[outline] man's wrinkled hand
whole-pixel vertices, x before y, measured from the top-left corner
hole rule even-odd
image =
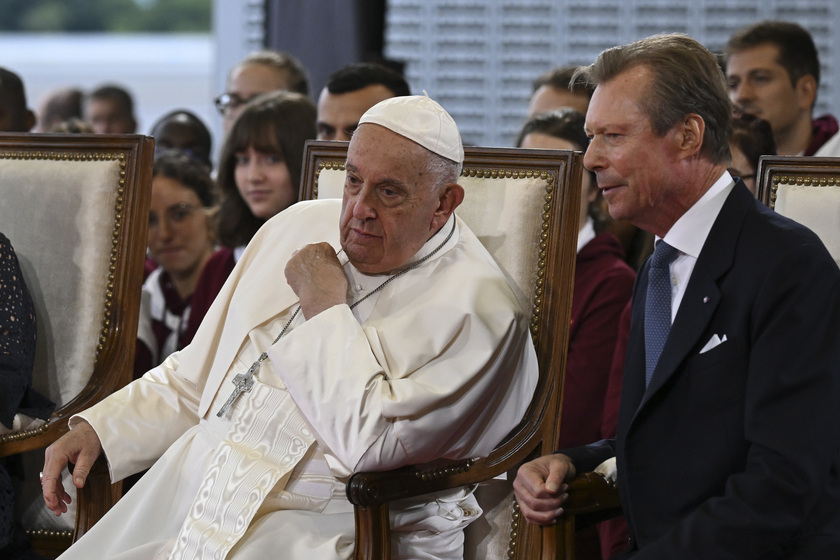
[[[299,298],[301,309],[306,319],[310,319],[319,313],[333,306],[346,303],[348,282],[334,249],[327,243],[323,242],[308,245],[295,252],[287,264],[285,270],[286,281]]]
[[[540,457],[530,462],[523,464],[519,469],[513,485],[516,498],[523,516],[530,522],[539,525],[552,525],[563,512],[562,505],[568,497],[568,487],[564,481],[575,477],[576,471],[569,457],[561,454],[553,454]]]
[[[45,456],[45,463],[41,477],[42,491],[47,508],[58,516],[67,511],[67,504],[71,503],[71,498],[64,488],[62,483],[61,476],[64,469],[71,463],[75,465],[73,472],[73,483],[78,489],[83,487],[94,463],[101,453],[101,443],[95,431],[87,422],[82,421],[74,427],[71,431],[60,438],[46,449]]]

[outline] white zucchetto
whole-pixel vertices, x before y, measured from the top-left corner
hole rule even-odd
[[[366,111],[359,121],[359,125],[367,123],[377,124],[417,143],[436,154],[461,164],[463,163],[464,154],[459,130],[454,120],[443,107],[426,95],[416,95],[414,96],[398,96],[381,101]]]

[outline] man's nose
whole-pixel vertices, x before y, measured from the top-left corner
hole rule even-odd
[[[752,99],[754,95],[753,88],[746,82],[742,82],[737,85],[730,88],[730,100],[739,105],[739,101]]]
[[[589,170],[593,172],[603,167],[603,156],[599,141],[597,137],[594,137],[590,142],[584,154],[583,165]]]
[[[376,213],[374,205],[374,194],[371,189],[363,187],[357,194],[353,210],[353,217],[359,220],[365,220],[376,217]]]

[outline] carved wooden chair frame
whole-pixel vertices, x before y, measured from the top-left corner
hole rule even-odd
[[[99,218],[112,221],[108,269],[101,272],[107,276],[101,325],[96,343],[94,364],[88,382],[77,396],[56,410],[47,423],[35,429],[0,436],[0,457],[44,448],[68,431],[67,422],[70,416],[89,407],[129,382],[132,374],[146,241],[154,147],[154,139],[137,135],[47,134],[2,134],[0,138],[0,160],[20,160],[74,162],[112,161],[118,163],[119,170],[112,188],[116,192],[112,216]],[[43,550],[60,550],[86,532],[119,498],[122,484],[111,485],[104,461],[99,461],[85,488],[79,491],[74,533],[70,535],[50,531],[31,534],[34,547]],[[6,222],[2,226],[7,231],[12,224]],[[45,194],[44,204],[51,202]]]
[[[510,476],[524,460],[553,451],[562,397],[562,381],[567,349],[578,225],[579,201],[583,168],[581,153],[568,151],[465,147],[465,159],[462,177],[539,177],[545,182],[544,201],[541,215],[536,216],[542,230],[539,251],[538,267],[533,292],[530,327],[537,351],[541,373],[535,397],[523,422],[487,457],[455,462],[442,467],[437,464],[409,466],[390,472],[355,473],[348,482],[347,493],[356,513],[356,560],[389,558],[390,536],[388,505],[391,501],[485,481],[506,473]],[[559,549],[565,548],[567,528],[560,526],[546,530],[523,522],[518,514],[514,512],[508,558],[553,558]],[[310,141],[305,152],[301,199],[317,198],[319,194],[319,177],[324,170],[343,170],[348,143]],[[341,196],[333,191],[329,196]]]

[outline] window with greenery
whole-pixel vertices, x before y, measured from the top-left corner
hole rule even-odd
[[[211,27],[211,14],[212,0],[1,0],[0,5],[0,32],[209,32]]]

